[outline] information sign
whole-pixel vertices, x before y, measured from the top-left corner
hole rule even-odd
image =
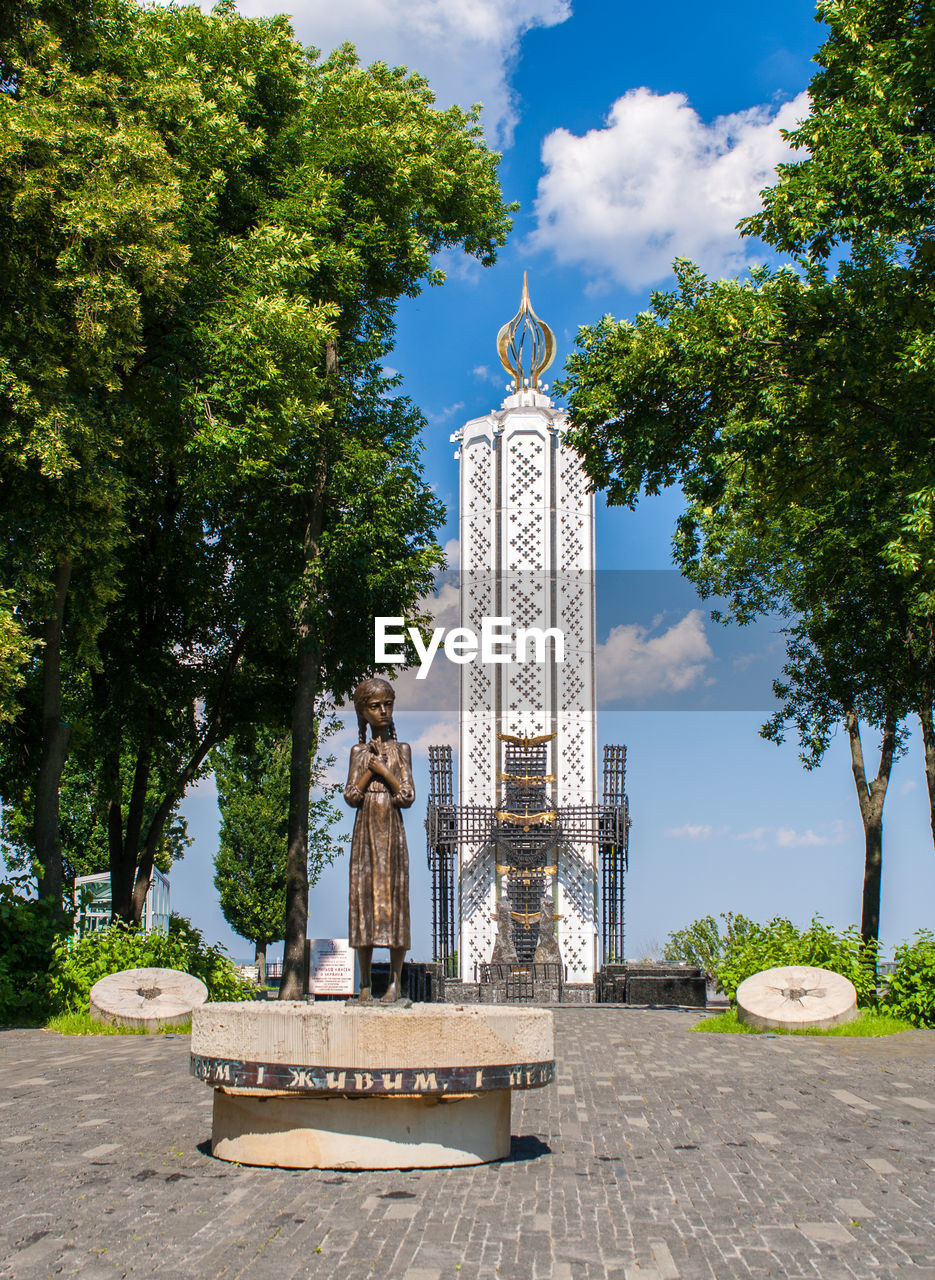
[[[308,991],[314,995],[353,995],[356,957],[347,938],[318,938],[309,940],[309,974]]]

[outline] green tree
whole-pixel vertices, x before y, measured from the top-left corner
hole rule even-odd
[[[717,967],[718,987],[735,1003],[738,986],[747,978],[766,969],[789,965],[802,965],[828,969],[846,977],[855,986],[858,1006],[866,1008],[877,1004],[876,976],[877,946],[873,941],[868,943],[856,926],[849,926],[839,933],[827,925],[816,914],[806,929],[800,930],[787,919],[776,917],[764,925],[747,920],[743,931],[736,931],[726,940]]]
[[[886,440],[877,462],[885,486],[887,468],[896,467],[899,503],[890,513],[884,556],[902,578],[916,689],[912,705],[921,722],[933,839],[935,835],[935,492],[932,482],[932,377],[935,337],[935,87],[928,72],[933,46],[933,19],[925,6],[909,0],[832,0],[818,5],[818,17],[828,23],[830,34],[816,59],[822,69],[810,83],[810,114],[789,137],[803,158],[780,169],[780,180],[764,193],[762,212],[740,224],[746,233],[759,235],[772,245],[816,264],[843,250],[851,257],[839,274],[852,288],[860,315],[875,322],[877,332],[864,339],[868,371],[875,356],[881,361],[876,378],[855,384],[854,395],[864,394],[867,413]]]
[[[783,708],[763,732],[781,742],[787,723],[797,726],[805,764],[819,762],[835,726],[845,724],[866,839],[862,935],[869,941],[878,931],[882,852],[882,809],[892,763],[901,748],[900,722],[910,711],[919,714],[925,736],[930,794],[935,802],[935,754],[930,749],[933,681],[931,537],[930,471],[934,439],[932,337],[935,327],[931,232],[931,89],[923,72],[932,24],[917,5],[834,0],[818,7],[832,34],[816,59],[825,69],[812,80],[812,113],[790,140],[811,150],[807,160],[781,168],[777,184],[764,194],[764,213],[741,226],[798,257],[795,268],[755,271],[747,282],[708,282],[690,263],[676,263],[677,290],[652,298],[651,310],[627,325],[606,320],[582,332],[569,371],[574,437],[592,477],[612,501],[633,505],[641,494],[680,482],[687,502],[675,538],[676,560],[702,591],[727,597],[727,616],[743,621],[772,609],[787,618],[787,662],[777,688]],[[860,737],[861,720],[881,734],[880,764],[872,781],[867,776]],[[902,145],[909,153],[893,170],[887,166]],[[832,271],[827,260],[832,251],[845,256]]]
[[[214,880],[224,917],[236,933],[254,943],[259,982],[264,983],[267,945],[284,938],[286,918],[286,876],[291,744],[288,733],[263,730],[248,745],[226,742],[214,750],[211,759],[217,781],[221,825]],[[341,851],[330,831],[340,817],[331,802],[332,788],[310,802],[309,839],[309,885],[314,886],[323,868]],[[316,756],[312,785],[320,785],[325,769],[333,760],[319,763]]]
[[[25,667],[33,647],[25,629],[18,620],[15,613],[15,599],[11,591],[0,589],[0,724],[11,719],[16,715],[18,690],[25,682]]]
[[[788,722],[796,726],[806,767],[819,764],[836,726],[846,725],[865,840],[863,931],[869,940],[879,928],[883,804],[893,761],[900,748],[899,722],[915,702],[915,648],[906,618],[905,587],[885,559],[886,511],[898,506],[898,492],[885,495],[863,448],[844,448],[843,436],[872,432],[863,405],[852,400],[853,383],[842,377],[843,348],[856,334],[841,283],[801,278],[790,271],[760,272],[749,282],[709,282],[688,264],[677,264],[678,292],[653,297],[653,308],[630,325],[607,321],[579,338],[579,351],[569,363],[574,441],[583,450],[588,471],[613,501],[634,505],[642,489],[651,493],[680,480],[686,501],[673,544],[678,565],[705,595],[717,594],[728,601],[720,616],[745,622],[760,613],[775,612],[787,619],[787,662],[776,688],[783,706],[763,732],[781,742]],[[861,720],[881,733],[880,763],[872,780],[867,777],[860,734]]]
[[[699,966],[710,984],[716,980],[718,967],[726,952],[734,945],[734,941],[745,936],[754,925],[746,916],[729,912],[720,914],[720,918],[725,922],[723,935],[716,919],[710,915],[697,919],[683,929],[673,931],[667,936],[663,948],[663,958],[670,963],[682,963]]]
[[[225,485],[219,528],[234,549],[234,586],[287,622],[279,637],[292,679],[290,702],[292,746],[283,999],[301,995],[307,913],[307,807],[317,703],[323,697],[342,699],[373,666],[372,619],[375,614],[411,614],[442,556],[433,536],[443,511],[420,476],[418,437],[423,418],[392,391],[380,370],[390,346],[397,300],[441,279],[431,256],[446,246],[460,245],[486,263],[492,261],[509,225],[495,179],[496,159],[482,145],[475,113],[436,110],[425,80],[379,64],[364,71],[346,47],[309,73],[313,80],[280,144],[289,161],[253,235],[234,248],[226,265],[227,294],[211,317],[211,330],[195,334],[204,342],[205,368],[190,405],[205,423],[199,454],[210,484],[219,469]],[[309,337],[310,297],[327,300],[330,333],[324,344]],[[238,483],[230,483],[231,460],[240,471]]]
[[[426,81],[401,69],[361,68],[349,47],[323,62],[296,43],[285,19],[247,20],[226,4],[215,10],[140,8],[128,0],[87,0],[73,23],[39,0],[19,0],[2,29],[6,119],[15,123],[6,157],[8,274],[30,305],[3,300],[9,358],[16,436],[4,457],[6,577],[42,657],[31,668],[33,724],[14,726],[21,741],[45,741],[29,758],[43,893],[59,893],[58,786],[71,723],[93,747],[108,808],[108,834],[118,914],[138,919],[165,822],[217,743],[249,724],[293,721],[286,995],[299,980],[305,931],[307,807],[316,706],[331,693],[343,696],[372,665],[372,615],[411,612],[440,556],[433,535],[442,511],[420,476],[417,413],[381,374],[398,299],[442,278],[431,262],[440,248],[457,246],[490,263],[510,224],[496,179],[497,158],[482,143],[475,113],[436,110]],[[106,264],[92,281],[114,313],[88,299],[65,268],[77,253]],[[94,317],[98,354],[90,378],[75,351],[75,314]],[[91,171],[110,184],[98,200],[57,189]],[[51,188],[62,210],[34,214],[33,187]],[[41,324],[44,290],[62,323],[48,335]],[[60,371],[65,390],[42,417],[43,400],[58,386],[48,371]],[[122,218],[106,202],[119,200],[129,228],[126,246],[114,240]],[[34,243],[49,222],[57,237],[41,254]],[[120,138],[95,142],[100,114]],[[143,800],[159,783],[163,797],[147,818]],[[116,161],[136,157],[126,183]],[[111,239],[97,243],[97,209]],[[96,166],[96,146],[116,153]],[[29,138],[16,121],[36,119]],[[151,201],[139,219],[131,201]],[[37,535],[51,529],[48,555]]]
[[[81,743],[69,753],[60,782],[60,829],[64,882],[69,886],[78,877],[110,872],[111,867],[109,818],[111,814],[111,800],[102,792],[100,771],[95,760],[87,756]],[[31,807],[28,795],[15,804],[6,803],[0,817],[0,839],[8,872],[35,876],[34,846],[29,815]],[[162,873],[168,873],[175,862],[181,859],[192,842],[188,835],[187,820],[175,809],[165,824],[154,863]],[[144,798],[142,820],[144,827],[162,799],[161,792],[150,788]],[[123,776],[133,781],[132,761],[125,761]],[[129,792],[122,797],[122,804],[129,804],[131,797]]]
[[[40,734],[33,790],[35,851],[41,868],[40,895],[61,902],[62,874],[58,821],[59,780],[67,751],[69,728],[62,715],[62,646],[67,604],[72,599],[75,640],[88,645],[113,587],[111,553],[121,540],[124,493],[113,460],[132,441],[136,423],[113,410],[112,395],[140,350],[145,300],[176,291],[185,255],[173,222],[179,199],[178,173],[158,129],[139,98],[143,74],[127,75],[132,38],[130,8],[119,0],[83,0],[71,7],[21,0],[6,7],[0,30],[0,517],[6,633],[13,613],[13,658],[36,652]],[[125,49],[124,69],[96,56],[100,31]],[[1,699],[7,707],[16,672]]]

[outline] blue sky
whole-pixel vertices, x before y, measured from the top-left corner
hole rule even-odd
[[[808,0],[779,0],[771,5],[681,0],[653,7],[624,0],[344,0],[341,6],[298,0],[292,14],[298,37],[325,50],[346,39],[356,43],[363,59],[406,64],[429,77],[440,103],[483,101],[486,136],[503,151],[501,174],[505,197],[521,203],[511,238],[495,267],[485,270],[463,257],[444,260],[448,283],[402,305],[393,366],[427,419],[424,467],[450,515],[443,542],[457,538],[457,467],[449,437],[463,422],[500,405],[506,376],[495,359],[496,330],[516,311],[525,269],[535,309],[555,329],[560,354],[549,376],[557,377],[579,327],[607,313],[627,319],[646,307],[650,289],[667,287],[673,257],[690,256],[713,275],[734,275],[768,254],[733,231],[788,152],[778,133],[806,111],[804,95],[823,34]],[[613,702],[599,714],[599,740],[627,743],[633,827],[627,897],[627,952],[640,956],[698,915],[734,910],[762,919],[781,913],[804,925],[815,910],[839,927],[859,919],[864,844],[846,743],[839,735],[820,770],[808,774],[798,761],[794,741],[780,748],[758,737],[781,647],[769,622],[754,635],[726,638],[672,576],[669,546],[680,499],[671,491],[631,512],[608,509],[597,499],[598,599],[664,592],[666,609],[623,619],[625,651],[642,665],[652,697]],[[915,738],[894,772],[885,808],[882,937],[887,948],[934,921],[935,866],[919,742]],[[250,949],[226,928],[211,880],[217,825],[216,801],[208,781],[184,805],[196,843],[172,874],[172,905],[241,957]],[[415,772],[420,797],[406,818],[412,868],[413,955],[430,956],[430,907],[422,828],[426,779],[423,764]],[[347,864],[343,859],[326,873],[310,897],[310,934],[341,934],[345,929]],[[428,742],[450,737],[453,719],[446,710],[408,712],[400,699],[399,730],[421,757]],[[748,645],[759,680],[733,699],[731,662]],[[281,11],[265,1],[240,6],[249,14]],[[865,734],[865,754],[873,760],[874,735]],[[348,735],[336,743],[343,767]]]

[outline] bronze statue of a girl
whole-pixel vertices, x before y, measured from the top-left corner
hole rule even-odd
[[[410,746],[397,741],[393,721],[394,692],[390,684],[380,677],[363,681],[353,693],[361,741],[351,749],[348,779],[344,794],[346,802],[357,810],[353,831],[350,860],[349,945],[357,950],[360,973],[360,1001],[371,1000],[371,964],[373,947],[390,948],[390,984],[382,1002],[393,1003],[401,994],[401,972],[405,954],[410,946],[409,881],[408,852],[400,809],[411,807],[415,797],[412,778]],[[372,735],[367,742],[367,725]]]

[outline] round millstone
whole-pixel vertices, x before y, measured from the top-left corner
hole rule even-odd
[[[188,1021],[194,1008],[206,1002],[208,993],[204,983],[186,972],[162,968],[134,968],[108,975],[95,983],[90,992],[90,1014],[93,1020],[107,1024],[155,1030],[161,1027]]]
[[[741,1021],[763,1030],[822,1029],[849,1022],[857,1016],[856,991],[854,985],[844,976],[823,968],[802,966],[780,966],[753,975],[740,984],[737,993],[737,1012]]]

